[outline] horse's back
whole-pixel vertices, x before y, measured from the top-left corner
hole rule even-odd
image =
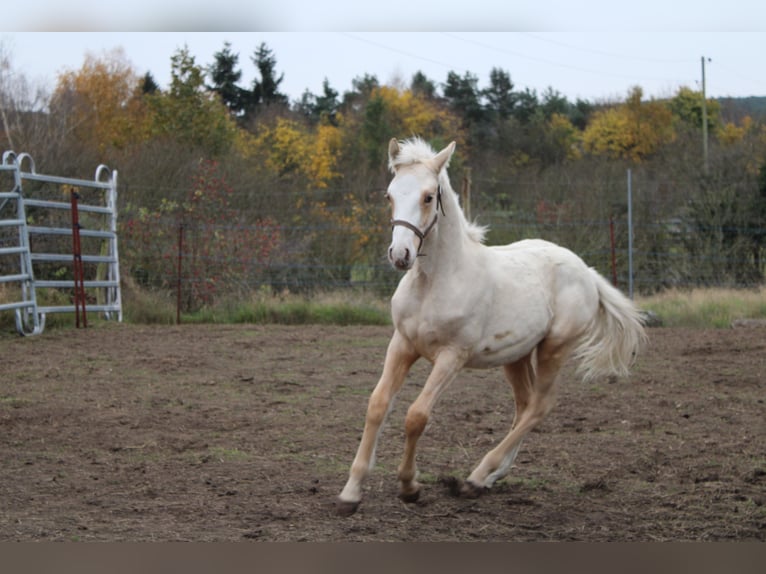
[[[591,321],[598,308],[599,302],[598,289],[591,270],[580,257],[570,250],[554,243],[539,239],[527,239],[502,246],[490,247],[496,257],[503,276],[500,281],[519,285],[520,282],[546,300],[551,313],[551,320],[548,335],[557,338],[570,338],[573,333],[583,330]],[[519,270],[523,270],[525,277],[520,277]]]
[[[568,261],[585,266],[580,257],[570,250],[558,244],[542,239],[524,239],[519,241],[504,245],[491,246],[490,249],[509,256],[520,255],[542,256],[552,258],[559,262]]]
[[[488,247],[491,254],[490,265],[495,265],[504,270],[517,269],[525,269],[543,283],[543,287],[555,287],[547,284],[548,281],[567,280],[591,282],[590,275],[588,267],[581,258],[569,249],[548,241],[539,239],[526,239],[506,245]],[[519,281],[514,276],[513,281]]]

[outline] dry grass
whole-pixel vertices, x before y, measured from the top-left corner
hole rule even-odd
[[[723,328],[730,327],[733,321],[740,319],[766,319],[766,286],[755,289],[743,289],[739,290],[714,288],[683,290],[669,290],[652,296],[638,297],[636,301],[641,309],[653,312],[660,317],[664,326],[675,327],[708,327]]]
[[[249,300],[224,303],[192,314],[184,314],[184,322],[240,323],[244,322],[281,323],[387,324],[389,320],[389,301],[367,293],[340,291],[315,294],[309,298],[287,292],[275,294],[266,289],[252,293]],[[667,327],[728,328],[737,319],[766,319],[766,286],[756,289],[717,289],[670,290],[650,296],[637,297],[636,302],[642,310],[654,312]],[[175,323],[175,301],[170,296],[144,291],[131,283],[122,291],[126,322],[142,324],[158,323],[169,324]],[[0,284],[0,304],[18,300],[20,296],[17,287]],[[13,311],[0,312],[0,329],[5,331],[15,330]],[[59,322],[67,323],[68,315],[58,315]]]

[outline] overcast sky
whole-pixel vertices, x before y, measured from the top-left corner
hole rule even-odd
[[[170,78],[170,58],[180,47],[187,46],[198,64],[209,65],[227,40],[239,55],[244,85],[252,82],[256,73],[250,57],[261,42],[265,42],[276,56],[278,72],[285,74],[281,89],[294,101],[306,90],[319,95],[325,77],[339,93],[350,90],[353,78],[372,73],[384,84],[399,80],[407,84],[418,70],[440,85],[450,71],[478,75],[480,88],[487,85],[490,70],[495,66],[509,72],[517,89],[530,88],[541,92],[550,86],[571,99],[599,100],[624,98],[631,86],[640,85],[647,97],[667,97],[681,87],[701,88],[701,57],[706,57],[706,86],[708,96],[766,96],[763,56],[766,52],[766,3],[731,0],[727,2],[676,0],[672,3],[650,0],[634,3],[595,0],[538,2],[539,7],[519,8],[519,2],[470,0],[470,11],[426,0],[405,2],[398,0],[376,3],[354,18],[348,7],[364,4],[332,0],[301,2],[295,0],[192,2],[135,0],[120,4],[84,0],[56,3],[27,0],[23,9],[5,11],[0,27],[0,45],[15,69],[34,81],[53,85],[59,71],[80,68],[87,52],[97,55],[121,46],[139,75],[149,70],[160,85],[166,86]],[[233,31],[186,32],[184,28]],[[286,32],[242,31],[272,28]],[[178,17],[180,5],[186,5],[185,17]],[[470,29],[474,32],[454,32],[450,29]],[[386,27],[400,32],[378,32]]]

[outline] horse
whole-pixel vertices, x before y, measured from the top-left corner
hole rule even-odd
[[[579,360],[577,374],[586,380],[605,375],[626,376],[646,337],[639,311],[629,299],[572,251],[542,239],[527,239],[503,246],[484,245],[486,229],[466,219],[446,172],[456,146],[454,141],[437,153],[426,141],[416,137],[406,140],[389,140],[388,165],[393,177],[385,193],[391,207],[392,240],[387,255],[392,267],[404,273],[390,301],[394,332],[388,345],[381,376],[369,398],[363,433],[346,483],[336,500],[337,513],[347,516],[357,511],[362,498],[363,482],[374,466],[376,446],[384,422],[411,366],[421,357],[433,364],[423,388],[406,412],[404,453],[398,472],[400,498],[406,502],[417,502],[420,492],[415,458],[417,441],[422,434],[437,401],[463,368],[502,368],[514,394],[515,414],[509,433],[484,456],[465,481],[457,481],[457,495],[472,498],[481,495],[510,470],[524,437],[552,410],[556,377],[569,357]]]

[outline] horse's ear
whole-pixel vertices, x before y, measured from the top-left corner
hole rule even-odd
[[[448,167],[449,163],[451,157],[454,152],[456,146],[456,142],[452,141],[449,145],[442,150],[434,157],[433,162],[434,168],[437,174],[444,168]]]
[[[399,144],[396,138],[392,138],[389,143],[388,149],[389,159],[389,164],[392,165],[395,159],[399,154],[400,150]]]

